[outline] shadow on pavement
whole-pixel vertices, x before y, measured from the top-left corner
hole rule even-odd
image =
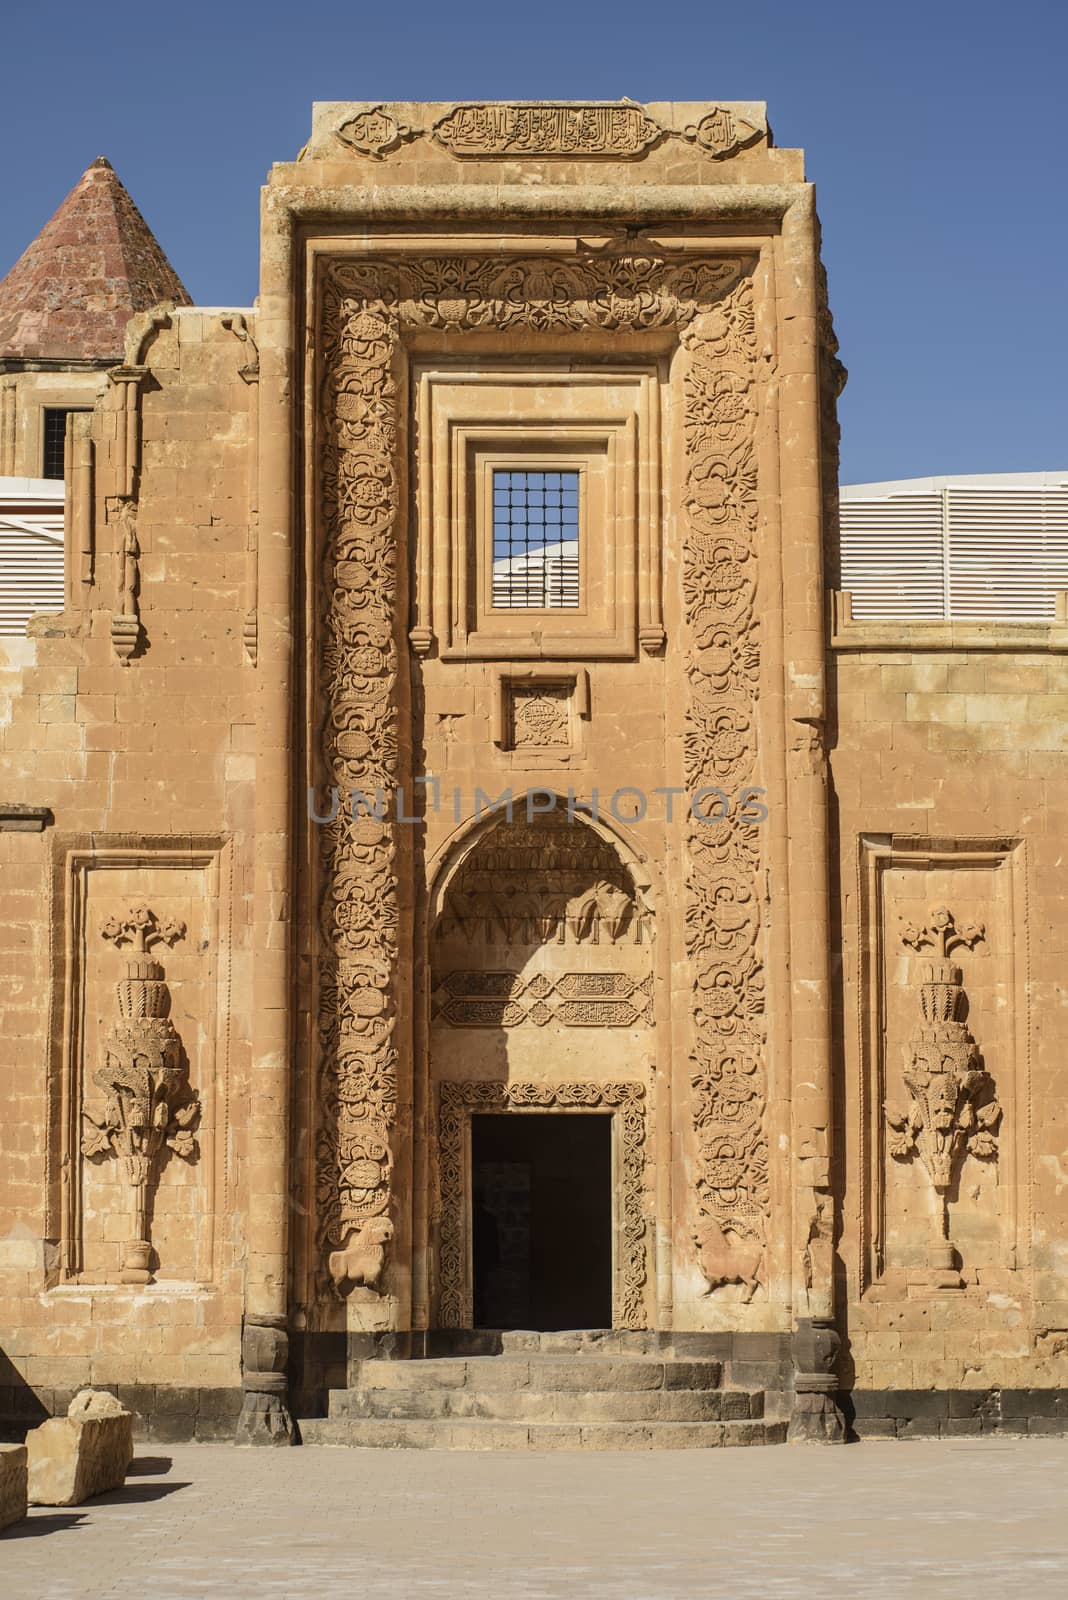
[[[0,1537],[4,1539],[12,1539],[36,1537],[66,1530],[83,1523],[86,1519],[84,1512],[55,1512],[39,1515],[31,1510],[30,1515],[24,1520],[9,1527]]]
[[[94,1506],[125,1505],[157,1501],[192,1485],[188,1480],[170,1483],[127,1484],[124,1488],[93,1496],[87,1504]]]
[[[169,1471],[173,1464],[173,1458],[166,1456],[158,1456],[147,1455],[143,1456],[135,1456],[127,1471],[127,1477],[161,1475]]]

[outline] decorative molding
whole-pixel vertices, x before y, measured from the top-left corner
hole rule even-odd
[[[400,147],[403,143],[419,137],[423,130],[410,128],[403,124],[396,115],[385,106],[380,104],[349,117],[334,130],[335,138],[357,153],[379,159]]]
[[[453,971],[435,982],[433,1015],[456,1027],[510,1028],[532,1023],[542,1027],[553,1020],[567,1027],[642,1027],[655,1025],[652,975],[639,979],[623,972],[570,972],[554,976],[543,972],[527,980],[519,971]]]
[[[255,667],[258,660],[258,387],[260,375],[259,351],[245,315],[237,312],[227,312],[220,317],[220,325],[232,334],[246,348],[247,360],[238,369],[238,376],[253,389],[249,399],[248,504],[247,585],[247,607],[242,627],[242,640],[249,663]]]
[[[1055,593],[1055,616],[1049,619],[1009,620],[1005,619],[975,620],[855,619],[852,610],[853,597],[851,591],[829,589],[828,594],[828,629],[830,649],[839,652],[919,653],[949,651],[1011,651],[1062,654],[1068,653],[1068,591],[1060,590]]]
[[[442,1328],[465,1328],[473,1325],[473,1289],[468,1270],[467,1227],[468,1214],[467,1125],[472,1115],[484,1113],[576,1110],[615,1115],[621,1143],[618,1162],[615,1267],[613,1294],[613,1326],[640,1330],[648,1325],[644,1294],[648,1276],[645,1208],[646,1122],[644,1086],[633,1081],[556,1083],[443,1081],[439,1086],[439,1164],[440,1246],[439,1250],[440,1296],[438,1323]]]
[[[698,145],[702,151],[717,160],[723,160],[754,144],[767,136],[767,128],[759,126],[742,117],[729,107],[716,106],[695,125],[686,126],[682,136]]]
[[[573,683],[562,680],[536,683],[513,682],[508,686],[510,742],[511,748],[517,750],[569,750],[572,746],[570,707]]]
[[[692,796],[708,785],[736,792],[757,779],[756,706],[759,677],[759,637],[755,606],[757,579],[754,371],[756,354],[751,282],[744,278],[716,308],[693,319],[681,337],[690,359],[684,379],[684,435],[687,469],[684,497],[683,591],[689,642],[685,668],[689,691],[684,751],[686,789]],[[762,936],[758,891],[762,866],[761,829],[735,811],[711,833],[706,823],[688,820],[686,938],[694,985],[694,1042],[691,1056],[692,1116],[698,1151],[696,1243],[699,1263],[710,1289],[740,1281],[750,1299],[763,1269],[769,1203]]]
[[[465,372],[416,358],[412,371],[413,481],[416,518],[411,647],[425,655],[436,640],[440,659],[561,662],[562,672],[585,660],[633,659],[638,650],[662,641],[662,388],[667,376],[658,362],[634,358],[609,367],[575,350],[565,367],[558,352],[539,364],[533,348],[504,365],[474,364]],[[491,577],[495,470],[514,466],[520,455],[530,469],[578,472],[579,606],[543,609],[494,606]],[[555,318],[572,290],[560,284],[548,289]],[[498,280],[502,309],[509,296],[507,278]]]
[[[676,259],[650,252],[610,255],[582,248],[568,258],[467,256],[328,261],[321,283],[320,306],[322,542],[317,694],[324,710],[319,778],[350,792],[395,794],[403,781],[398,702],[398,524],[401,502],[399,346],[405,333],[423,329],[558,332],[677,330],[692,353],[687,395],[691,535],[688,613],[701,650],[715,649],[716,623],[730,641],[716,668],[731,686],[715,705],[694,680],[688,767],[705,773],[704,718],[711,715],[712,768],[718,776],[748,770],[735,747],[749,748],[757,653],[751,614],[756,555],[736,525],[741,508],[746,538],[752,538],[753,484],[751,390],[754,344],[748,258]],[[390,1204],[391,1140],[398,1109],[397,1000],[401,906],[395,821],[341,811],[320,830],[319,1097],[322,1120],[316,1143],[318,1247],[324,1254],[343,1249],[369,1216],[385,1214]],[[740,1072],[759,1084],[759,1040],[753,1032],[760,968],[753,951],[760,830],[732,823],[724,889],[704,870],[700,903],[721,963],[700,968],[704,1016],[734,987],[732,1038],[718,1021],[708,1036],[738,1050]],[[759,1104],[706,1095],[704,1203],[756,1230],[764,1201],[761,1086]],[[728,1148],[744,1152],[747,1187],[716,1188]],[[724,1064],[710,1044],[698,1054],[699,1071],[716,1080]],[[718,1133],[712,1110],[733,1105],[741,1115],[729,1134]],[[609,924],[613,907],[599,902],[588,917]],[[734,933],[717,948],[732,922],[753,934]],[[695,861],[709,855],[694,839]]]
[[[188,1161],[200,1154],[193,1130],[200,1116],[200,1100],[187,1084],[188,1068],[181,1040],[169,1018],[170,998],[162,965],[148,956],[155,944],[172,945],[185,935],[184,923],[171,919],[161,920],[142,902],[122,914],[107,917],[101,927],[101,936],[119,946],[127,942],[133,946],[117,988],[119,1019],[102,1036],[105,1061],[92,1072],[92,1080],[106,1097],[104,1113],[96,1118],[83,1108],[82,1154],[94,1160],[115,1156],[120,1160],[131,1203],[134,1227],[121,1268],[120,1281],[130,1284],[151,1283],[150,1190],[167,1150]]]
[[[433,125],[433,137],[456,157],[475,158],[523,156],[626,159],[640,157],[665,137],[667,130],[634,103],[488,103],[460,104]]]
[[[508,667],[497,674],[491,739],[502,750],[534,749],[555,753],[574,750],[577,741],[571,715],[583,722],[590,719],[590,680],[587,668],[568,669]],[[523,739],[517,740],[516,707],[524,708],[519,724]],[[537,743],[537,736],[556,735],[551,743]],[[543,701],[549,701],[549,709],[556,709],[556,715],[550,717],[542,706]]]
[[[401,781],[396,694],[398,658],[394,629],[398,607],[396,519],[399,507],[396,453],[400,421],[394,365],[399,329],[388,280],[380,283],[375,269],[334,267],[326,280],[322,304],[323,396],[322,466],[327,492],[322,525],[319,690],[325,710],[321,754],[327,780],[351,791],[396,793]],[[399,909],[395,823],[343,809],[319,831],[321,884],[318,1033],[321,1122],[317,1136],[317,1246],[324,1257],[346,1252],[369,1218],[386,1215],[394,1156],[390,1140],[397,1112],[396,977],[399,955]]]
[[[115,570],[116,591],[114,611],[111,618],[110,633],[115,653],[125,666],[137,652],[142,639],[138,597],[140,585],[140,548],[136,532],[137,512],[136,502],[128,497],[108,502],[108,515],[116,531]]]
[[[246,347],[247,359],[243,365],[238,368],[238,374],[246,384],[258,383],[260,375],[260,366],[258,345],[249,328],[246,317],[243,313],[228,312],[220,316],[219,321],[222,328],[230,332]]]
[[[906,925],[901,934],[902,943],[918,951],[932,945],[940,958],[923,964],[919,996],[922,1022],[905,1048],[904,1080],[911,1099],[906,1110],[886,1106],[890,1155],[901,1162],[919,1155],[938,1198],[936,1232],[930,1244],[929,1263],[935,1286],[942,1289],[963,1287],[949,1233],[948,1200],[959,1163],[966,1152],[985,1160],[996,1156],[1001,1109],[994,1097],[991,1077],[981,1066],[978,1048],[963,1019],[965,1003],[961,969],[947,959],[956,947],[971,949],[986,936],[982,924],[958,925],[947,907],[935,907],[925,926]]]

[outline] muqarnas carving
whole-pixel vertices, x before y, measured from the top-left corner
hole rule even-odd
[[[133,1232],[120,1269],[120,1282],[135,1284],[151,1283],[150,1195],[168,1152],[190,1161],[199,1153],[194,1131],[200,1112],[199,1098],[189,1089],[185,1054],[181,1040],[169,1016],[170,997],[162,965],[148,953],[158,944],[171,946],[185,935],[185,924],[172,918],[161,919],[143,902],[104,920],[101,936],[118,947],[128,942],[132,947],[116,989],[119,1017],[102,1035],[104,1062],[93,1071],[92,1080],[105,1096],[105,1112],[99,1119],[84,1111],[83,1153],[90,1159],[118,1158],[130,1196]]]
[[[652,915],[614,849],[587,826],[554,813],[532,823],[502,820],[487,836],[478,852],[462,867],[450,889],[435,934],[442,939],[459,932],[471,942],[519,944],[641,944],[652,937]]]
[[[981,1066],[978,1047],[961,1015],[965,1007],[962,970],[947,959],[956,947],[972,948],[986,936],[982,924],[958,926],[952,912],[938,906],[925,926],[905,925],[901,942],[917,950],[933,946],[941,959],[923,963],[920,991],[922,1022],[905,1047],[904,1081],[911,1097],[907,1111],[886,1107],[891,1156],[902,1161],[920,1157],[938,1198],[936,1228],[928,1250],[933,1285],[942,1288],[961,1288],[956,1252],[949,1236],[948,1201],[959,1166],[966,1153],[985,1160],[996,1156],[1000,1107],[994,1098],[992,1078]]]

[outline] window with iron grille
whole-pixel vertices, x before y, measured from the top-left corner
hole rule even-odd
[[[493,471],[493,549],[492,604],[495,609],[578,609],[580,604],[579,499],[579,471],[497,470]]]
[[[63,479],[65,463],[65,443],[67,418],[75,408],[45,408],[43,422],[42,477],[49,479]]]

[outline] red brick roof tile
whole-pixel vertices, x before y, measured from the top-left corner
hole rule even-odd
[[[122,359],[125,324],[130,316],[166,298],[180,304],[192,304],[189,295],[109,162],[102,155],[94,162],[0,284],[0,358]]]

